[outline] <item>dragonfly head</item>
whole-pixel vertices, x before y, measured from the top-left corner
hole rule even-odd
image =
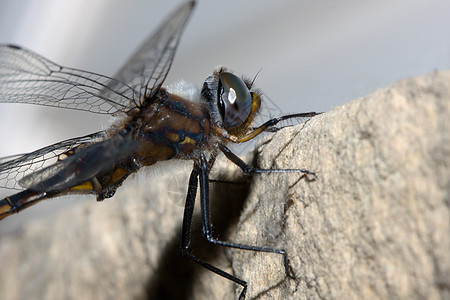
[[[211,76],[206,79],[201,92],[203,98],[208,104],[211,115],[215,124],[220,126],[227,130],[230,134],[237,135],[244,135],[248,130],[257,112],[260,108],[261,98],[258,92],[251,90],[251,84],[250,82],[235,75],[224,68],[220,68],[214,72]]]

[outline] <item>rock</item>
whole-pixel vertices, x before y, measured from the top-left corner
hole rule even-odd
[[[318,173],[315,181],[302,180],[299,176],[276,174],[256,176],[237,229],[237,241],[286,249],[297,280],[290,280],[285,275],[280,256],[232,250],[233,273],[250,281],[249,298],[261,295],[265,299],[450,299],[450,226],[449,209],[450,187],[450,72],[446,71],[404,80],[316,117],[302,126],[283,130],[265,143],[258,151],[258,165],[264,168],[304,168]]]
[[[210,245],[197,238],[192,241],[192,251],[198,256],[248,282],[247,298],[272,299],[450,299],[450,219],[449,215],[450,165],[450,71],[445,71],[408,79],[318,116],[299,126],[286,128],[267,138],[256,152],[254,163],[261,168],[305,168],[318,174],[314,180],[295,173],[257,175],[247,178],[234,169],[231,180],[248,184],[231,183],[224,186],[217,185],[211,192],[212,219],[216,236],[221,239],[246,244],[286,249],[295,279],[286,278],[281,255],[239,250]],[[33,220],[20,229],[0,236],[0,299],[232,299],[238,297],[242,288],[184,259],[180,249],[180,233],[183,214],[183,195],[174,200],[167,183],[174,175],[150,179],[141,171],[128,187],[121,188],[114,197],[101,203],[85,202],[47,217]],[[191,236],[200,237],[198,213]],[[217,175],[228,174],[231,163],[227,163]],[[188,170],[179,182],[186,190]]]

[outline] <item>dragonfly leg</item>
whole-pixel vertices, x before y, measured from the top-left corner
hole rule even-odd
[[[261,247],[227,242],[219,240],[213,237],[213,232],[211,222],[209,195],[208,165],[205,157],[201,155],[198,178],[200,182],[200,193],[202,224],[202,231],[208,241],[209,242],[217,245],[234,248],[253,251],[273,253],[279,254],[283,256],[283,260],[285,271],[288,277],[294,278],[290,270],[286,251],[282,249],[277,249],[266,247]],[[244,288],[240,295],[240,299],[245,297],[245,293],[247,288],[247,283],[237,278],[226,273],[228,276],[223,276],[243,286]],[[197,178],[195,181],[195,193],[197,189]]]
[[[310,171],[305,169],[264,169],[254,168],[250,166],[243,161],[235,154],[228,148],[224,144],[219,144],[219,148],[225,155],[225,156],[240,168],[241,168],[246,175],[257,173],[303,173],[305,177],[309,175],[313,178],[309,180],[314,180],[316,176],[316,173]]]
[[[199,172],[200,168],[197,164],[195,164],[190,176],[188,189],[184,213],[182,231],[182,239],[181,246],[183,254],[189,259],[195,262],[205,268],[217,274],[242,286],[243,289],[240,295],[239,299],[244,299],[247,287],[247,282],[244,281],[198,258],[192,254],[189,250],[191,240],[190,237],[192,219],[198,185]],[[208,225],[211,227],[211,224]]]

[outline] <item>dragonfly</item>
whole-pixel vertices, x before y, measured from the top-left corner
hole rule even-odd
[[[211,224],[209,190],[209,173],[220,151],[247,175],[263,173],[298,173],[315,176],[313,172],[303,169],[260,169],[251,167],[238,157],[227,145],[247,142],[265,131],[269,131],[282,121],[316,116],[315,112],[291,114],[271,119],[256,127],[252,125],[261,106],[262,94],[253,88],[253,82],[240,78],[225,67],[219,67],[205,81],[200,90],[188,84],[181,85],[178,90],[170,91],[162,86],[169,71],[184,29],[195,5],[195,0],[183,4],[166,19],[119,70],[115,76],[110,77],[95,73],[61,66],[31,51],[16,45],[0,45],[0,103],[23,103],[63,108],[113,116],[117,119],[110,128],[84,136],[68,139],[29,153],[0,158],[0,186],[17,192],[0,200],[0,220],[19,212],[43,200],[71,194],[94,194],[98,202],[111,197],[129,175],[157,162],[173,159],[192,160],[193,164],[186,197],[181,236],[181,250],[187,258],[217,274],[243,287],[238,299],[245,299],[247,282],[208,263],[193,255],[190,250],[190,232],[195,200],[199,188],[202,226],[202,233],[211,244],[240,249],[281,254],[286,274],[293,279],[285,250],[227,242],[215,238]]]

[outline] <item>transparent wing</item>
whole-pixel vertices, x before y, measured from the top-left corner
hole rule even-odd
[[[120,111],[125,112],[137,105],[133,99],[135,92],[128,86],[114,79],[98,74],[60,66],[29,50],[14,45],[0,45],[0,103],[24,103],[66,108],[86,111],[103,114],[112,114]],[[100,95],[102,90],[108,90],[108,99]],[[107,86],[112,83],[120,92],[113,90]]]
[[[71,151],[82,145],[101,142],[106,138],[105,132],[98,132],[93,134],[81,137],[69,139],[40,149],[33,152],[24,154],[11,156],[0,159],[0,187],[17,190],[21,190],[25,187],[28,187],[36,183],[36,176],[33,182],[28,179],[22,182],[21,182],[23,178],[32,178],[32,173],[38,173],[43,170],[54,165],[58,162],[62,161],[71,155]]]
[[[96,139],[94,143],[84,145],[71,149],[69,153],[65,152],[66,156],[60,159],[61,154],[55,163],[40,169],[23,177],[19,182],[21,187],[36,191],[59,192],[65,189],[73,187],[90,179],[96,176],[101,176],[110,172],[125,159],[128,158],[138,149],[139,143],[121,135],[115,135],[114,137],[103,140]]]
[[[119,71],[114,78],[90,72],[60,66],[29,50],[14,45],[0,45],[0,103],[24,103],[58,107],[87,111],[102,114],[113,114],[119,112],[126,112],[138,106],[145,96],[150,97],[158,90],[166,77],[170,67],[183,30],[194,5],[194,0],[183,5],[164,22],[159,28],[139,49]]]
[[[138,91],[138,98],[142,101],[145,97],[149,98],[153,96],[163,83],[169,70],[183,30],[195,4],[194,0],[184,4],[163,22],[156,32],[145,41],[138,50],[122,67],[114,77],[119,81],[112,81],[108,84],[108,88],[103,90],[101,94],[104,97],[109,98],[112,91],[120,93],[126,93],[126,91],[122,91],[123,86],[119,86],[121,82],[132,88],[133,90]]]

